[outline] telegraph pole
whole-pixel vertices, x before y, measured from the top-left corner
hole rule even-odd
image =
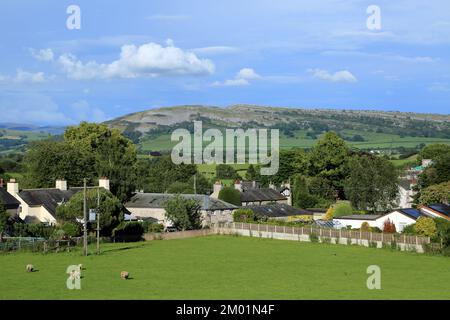
[[[193,178],[194,184],[194,194],[197,194],[196,177],[196,173],[193,177],[194,179]]]
[[[84,219],[83,223],[84,229],[84,255],[86,256],[88,255],[87,242],[87,206],[86,191],[87,185],[86,187],[87,182],[85,177],[84,180],[84,190],[83,209],[83,213]]]
[[[97,208],[96,212],[97,224],[97,254],[100,254],[100,216],[100,187],[98,187],[97,190]]]

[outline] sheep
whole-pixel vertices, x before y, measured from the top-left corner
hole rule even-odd
[[[125,271],[122,271],[120,275],[121,279],[125,279],[123,280],[129,279],[129,272]]]
[[[32,264],[28,264],[26,267],[26,271],[29,272],[33,272],[34,270],[34,266]]]

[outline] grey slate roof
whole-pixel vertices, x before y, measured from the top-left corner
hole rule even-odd
[[[254,205],[247,206],[246,208],[250,209],[255,212],[258,216],[271,218],[272,217],[284,217],[302,215],[313,215],[313,212],[307,210],[296,208],[286,204],[274,203],[274,204],[258,206]]]
[[[268,201],[277,201],[286,200],[287,198],[274,189],[266,188],[263,188],[259,189],[250,189],[243,192],[241,192],[241,202],[247,202]]]
[[[1,187],[0,188],[0,204],[3,204],[6,210],[7,209],[16,209],[19,207],[20,203],[17,199],[7,192],[8,191]]]
[[[57,206],[62,203],[67,202],[75,194],[83,190],[83,188],[71,188],[66,191],[61,191],[63,190],[52,188],[54,189],[33,189],[23,190],[19,192],[19,196],[30,206],[43,206],[50,214],[55,215]]]
[[[125,205],[126,208],[163,208],[166,201],[175,196],[175,194],[155,193],[136,193]],[[223,201],[218,199],[212,198],[206,195],[184,194],[179,195],[183,197],[189,199],[196,199],[201,207],[202,210],[216,210],[237,209],[238,207],[232,204]]]
[[[354,214],[356,215],[350,215],[337,217],[334,219],[339,219],[356,220],[376,220],[384,215],[367,214],[365,215]]]
[[[406,190],[411,190],[412,185],[410,180],[404,179],[400,179],[399,182],[399,186]]]

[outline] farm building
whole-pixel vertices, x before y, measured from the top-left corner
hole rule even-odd
[[[166,201],[175,196],[175,194],[149,193],[137,193],[123,206],[134,216],[140,220],[145,220],[150,219],[162,224],[166,227],[173,225],[167,218],[166,219],[164,205]],[[181,194],[180,196],[190,199],[196,199],[201,208],[203,224],[223,222],[232,222],[233,220],[232,214],[238,207],[232,204],[211,197],[207,195]]]
[[[2,187],[0,187],[0,205],[3,205],[4,209],[9,213],[11,217],[18,215],[20,203],[17,199],[10,194]]]

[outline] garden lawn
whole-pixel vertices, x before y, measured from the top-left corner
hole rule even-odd
[[[354,246],[312,243],[231,236],[208,236],[208,237],[145,242],[128,244],[106,244],[102,246],[103,252],[100,256],[92,255],[83,258],[79,252],[42,254],[36,253],[17,253],[0,254],[0,299],[450,299],[450,258]],[[81,290],[67,290],[65,268],[81,263],[86,269],[82,271]],[[381,269],[381,290],[367,290],[366,283],[368,276],[366,270],[369,265],[378,265]],[[130,271],[131,280],[120,280],[120,271]],[[30,262],[39,271],[27,273],[25,268]]]

